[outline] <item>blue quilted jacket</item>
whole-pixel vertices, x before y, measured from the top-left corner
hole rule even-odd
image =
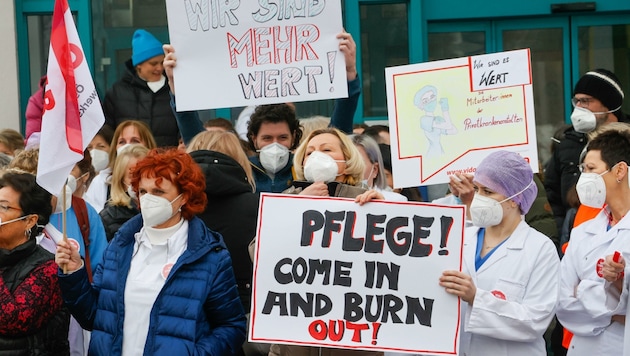
[[[172,269],[156,300],[150,316],[150,323],[144,355],[163,355],[167,356],[192,355],[232,355],[240,348],[245,339],[246,319],[240,302],[230,257],[220,235],[209,230],[201,220],[196,217],[189,221],[188,247]],[[142,218],[139,214],[123,225],[105,251],[103,261],[94,274],[94,284],[90,285],[84,268],[70,275],[60,274],[59,280],[65,301],[74,316],[85,329],[93,330],[88,355],[120,356],[122,350],[124,307],[124,293],[135,241],[134,234],[142,228]]]

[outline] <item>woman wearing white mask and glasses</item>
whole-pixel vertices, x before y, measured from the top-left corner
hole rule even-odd
[[[519,154],[505,151],[496,151],[487,156],[478,166],[473,181],[475,192],[469,211],[473,226],[466,229],[463,249],[464,271],[445,271],[439,282],[446,292],[462,298],[462,331],[460,353],[467,355],[521,355],[526,356],[547,355],[543,335],[553,317],[557,298],[557,274],[559,266],[559,259],[553,242],[547,237],[529,226],[523,218],[536,198],[537,189],[533,181],[533,173],[527,162]]]
[[[175,149],[164,151],[153,150],[142,160],[138,162],[132,176],[131,184],[139,197],[141,213],[123,225],[105,252],[102,268],[97,269],[93,284],[88,283],[83,263],[74,247],[64,242],[59,243],[55,261],[61,266],[66,266],[68,274],[60,274],[59,279],[65,302],[81,324],[92,329],[89,353],[96,355],[177,355],[200,354],[224,355],[236,353],[245,339],[245,316],[238,294],[230,256],[220,235],[210,230],[195,215],[202,212],[207,202],[204,175],[189,155]]]
[[[628,240],[630,236],[630,220],[627,216],[630,209],[630,191],[628,179],[628,162],[630,162],[630,133],[626,130],[605,130],[588,143],[576,188],[581,204],[602,210],[596,217],[579,225],[572,230],[571,239],[561,264],[559,301],[557,316],[562,325],[574,334],[569,347],[568,355],[603,355],[620,354],[624,344],[625,307],[626,295],[621,298],[624,303],[619,303],[621,291],[608,289],[605,280],[607,266],[604,262],[606,257],[617,251],[627,259],[630,255]],[[623,262],[623,256],[618,259]]]

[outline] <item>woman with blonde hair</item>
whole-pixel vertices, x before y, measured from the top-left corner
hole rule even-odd
[[[23,150],[25,146],[24,141],[24,137],[20,133],[15,130],[9,128],[0,130],[0,152],[12,157],[16,154],[16,151]]]
[[[128,120],[121,123],[117,126],[110,146],[109,157],[109,164],[108,168],[101,171],[94,179],[83,198],[87,201],[99,212],[104,208],[106,203],[110,197],[110,184],[111,174],[118,154],[123,147],[130,144],[141,144],[150,150],[156,148],[157,145],[149,127],[143,122],[135,120]]]
[[[219,152],[232,158],[242,167],[246,174],[248,183],[252,186],[254,192],[255,190],[255,183],[251,166],[247,157],[241,146],[239,139],[234,133],[226,131],[209,131],[205,132],[201,132],[192,139],[187,148],[188,153],[201,150],[207,150]]]
[[[342,184],[344,188],[353,191],[349,195],[345,193],[341,196],[354,197],[367,191],[361,187],[364,173],[365,164],[359,151],[347,135],[335,128],[327,128],[313,131],[296,149],[293,163],[296,177],[298,181],[306,181],[312,184],[302,189],[294,185],[284,193],[297,193],[307,195],[329,196],[329,183],[336,182]],[[341,185],[331,184],[334,185],[338,190]]]
[[[367,190],[361,187],[364,173],[365,164],[360,152],[347,135],[335,128],[327,128],[313,131],[304,139],[295,152],[293,164],[298,181],[293,181],[294,185],[284,193],[293,194],[355,198],[359,205],[374,199],[384,199],[382,194],[374,190]],[[273,344],[270,348],[269,356],[305,356],[312,355],[341,356],[381,356],[382,352],[358,350],[320,348],[309,346],[302,346],[278,344]]]
[[[117,158],[111,176],[111,194],[106,206],[99,214],[102,219],[108,241],[111,241],[118,230],[124,223],[139,213],[137,203],[137,198],[130,185],[131,179],[131,173],[137,162],[144,158],[147,154],[149,149],[139,144],[133,144],[122,149]]]

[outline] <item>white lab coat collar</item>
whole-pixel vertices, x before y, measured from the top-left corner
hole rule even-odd
[[[474,227],[466,229],[466,236],[464,244],[464,256],[465,264],[471,276],[481,273],[492,265],[506,257],[509,250],[522,250],[524,247],[530,227],[525,221],[521,221],[506,242],[499,247],[477,271],[475,271],[475,261],[477,245],[477,234],[480,228],[478,227]]]
[[[584,233],[590,236],[586,238],[598,236],[598,244],[590,244],[590,249],[584,252],[588,253],[602,244],[614,239],[621,231],[630,229],[630,214],[626,214],[616,225],[611,227],[610,230],[606,231],[609,220],[608,216],[609,212],[602,209],[594,218],[588,221],[584,222]]]

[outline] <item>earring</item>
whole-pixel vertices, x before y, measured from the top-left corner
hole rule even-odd
[[[616,179],[617,183],[621,183],[621,180],[620,179]]]

